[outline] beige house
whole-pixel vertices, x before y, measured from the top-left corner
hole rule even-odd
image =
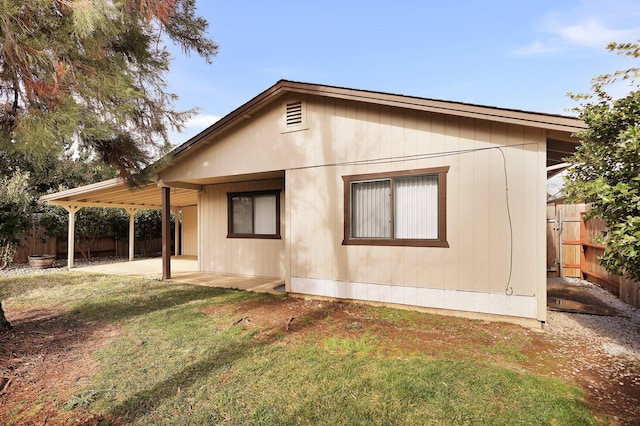
[[[197,255],[200,272],[283,278],[288,293],[404,305],[472,316],[487,315],[540,324],[546,317],[546,168],[560,162],[578,143],[571,135],[585,126],[576,118],[282,80],[173,151],[173,160],[157,170],[154,207],[183,209],[183,252]],[[87,189],[79,189],[52,195],[48,199],[64,206],[65,200],[94,202],[100,198]],[[165,276],[170,276],[170,257],[164,253]],[[124,201],[112,207],[126,207]]]

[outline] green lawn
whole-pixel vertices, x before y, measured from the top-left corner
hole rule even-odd
[[[516,331],[494,342],[487,333],[485,345],[441,343],[443,350],[421,352],[416,344],[401,345],[403,332],[419,326],[423,330],[451,327],[451,333],[462,333],[469,329],[482,335],[483,323],[411,312],[351,305],[345,311],[355,319],[346,321],[330,308],[317,315],[308,313],[294,321],[297,329],[260,322],[255,313],[247,322],[238,321],[249,312],[267,312],[281,308],[292,300],[282,297],[139,279],[64,273],[0,279],[0,297],[7,309],[56,308],[79,322],[116,324],[122,331],[93,354],[98,370],[90,385],[79,389],[56,409],[82,413],[102,413],[108,421],[131,424],[197,425],[202,424],[326,425],[523,424],[581,425],[598,423],[580,391],[555,378],[529,372],[532,354],[521,349],[529,344],[526,335]],[[537,364],[553,362],[535,354]],[[398,330],[396,337],[383,333],[387,330]]]

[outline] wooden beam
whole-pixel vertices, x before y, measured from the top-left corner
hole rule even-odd
[[[72,204],[81,207],[94,207],[117,208],[129,209],[130,208],[142,209],[161,210],[162,205],[153,203],[144,204],[136,202],[133,202],[129,204],[125,203],[92,202],[90,201],[65,201],[61,200],[59,201],[49,201],[48,204],[53,205],[65,206]],[[178,194],[174,194],[174,200],[178,205],[172,206],[175,208],[181,208],[197,205],[197,197],[185,199]]]
[[[171,268],[170,264],[171,256],[171,234],[170,226],[171,222],[170,220],[171,216],[170,205],[170,188],[166,187],[162,187],[162,208],[161,212],[162,220],[162,265],[163,263],[162,276],[163,280],[171,278]]]
[[[175,182],[165,183],[162,179],[158,179],[157,183],[158,187],[162,188],[167,187],[183,189],[198,191],[202,191],[203,185],[199,184],[195,184],[184,182]]]
[[[64,207],[67,206],[71,203],[79,207],[95,207],[118,208],[125,208],[123,209],[135,208],[154,209],[156,210],[161,209],[161,205],[155,204],[141,204],[133,203],[129,204],[123,203],[92,202],[78,201],[66,201],[62,200],[60,201],[54,200],[47,203],[54,205],[59,205]]]

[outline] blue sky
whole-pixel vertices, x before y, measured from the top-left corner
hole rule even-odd
[[[179,96],[178,109],[200,108],[199,116],[190,121],[182,134],[172,134],[172,143],[180,144],[278,81],[283,79],[541,112],[567,114],[575,104],[566,93],[588,91],[592,76],[631,66],[633,61],[606,51],[609,41],[635,41],[640,39],[640,0],[579,0],[389,1],[331,0],[310,2],[282,0],[264,1],[250,0],[240,1],[198,0],[198,12],[210,22],[209,33],[220,46],[219,54],[210,65],[196,55],[186,57],[177,49],[168,79],[169,90]]]

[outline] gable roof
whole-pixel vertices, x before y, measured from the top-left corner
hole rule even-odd
[[[170,152],[171,160],[160,166],[156,164],[151,166],[158,173],[200,148],[205,141],[220,134],[254,114],[266,106],[289,93],[311,95],[436,113],[546,129],[550,131],[547,141],[547,167],[562,163],[562,159],[572,153],[578,143],[577,139],[568,137],[573,133],[585,129],[586,125],[580,120],[574,117],[509,109],[379,92],[299,82],[280,80],[276,84],[259,94],[206,129]],[[132,191],[123,179],[114,179],[43,196],[42,200],[54,204],[65,205],[134,208],[161,208],[160,191],[161,182],[149,184]],[[182,207],[196,204],[198,186],[186,186],[179,188],[172,188],[173,193],[171,201],[172,207]]]
[[[172,160],[155,170],[159,172],[172,165],[180,158],[198,149],[202,142],[230,128],[286,94],[291,93],[319,96],[415,110],[526,126],[540,128],[570,135],[586,128],[585,123],[575,117],[488,106],[387,93],[284,80],[280,81],[219,120],[211,126],[174,149],[170,154]],[[553,140],[563,143],[577,144],[577,140],[568,141],[566,137]],[[554,164],[560,162],[559,158],[550,162]],[[561,152],[566,155],[566,148]]]

